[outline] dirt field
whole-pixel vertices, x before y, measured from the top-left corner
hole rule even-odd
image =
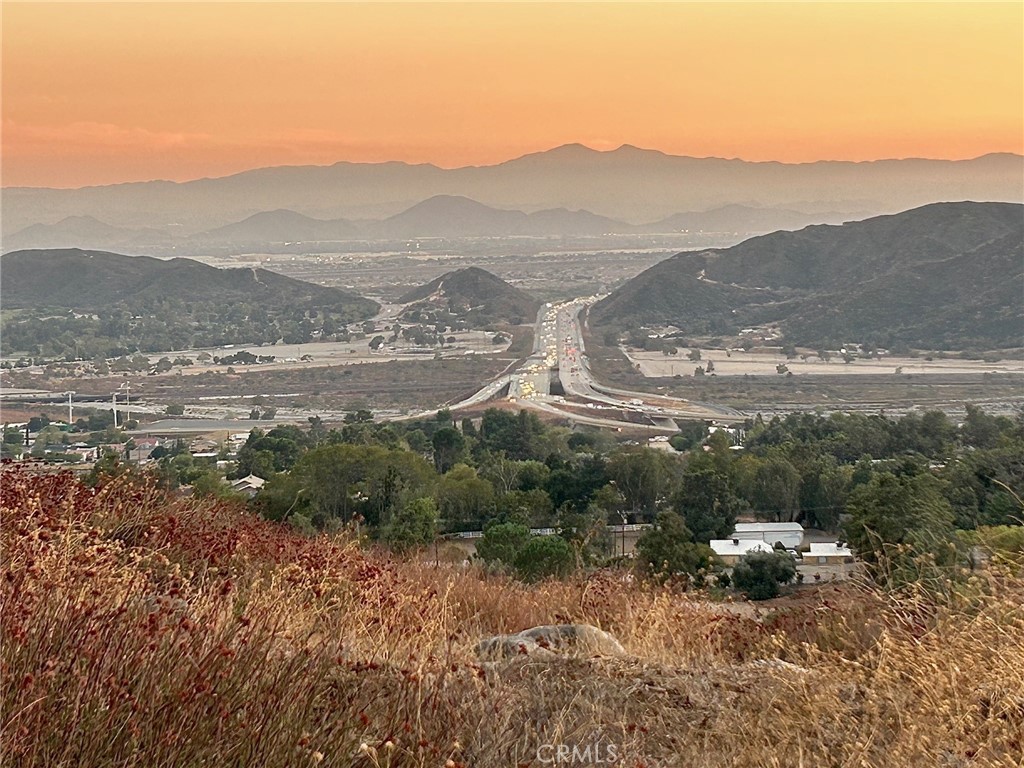
[[[844,375],[843,369],[855,368],[864,362],[820,364],[814,373],[805,372],[791,376],[777,375],[773,363],[760,375],[717,375],[719,353],[702,350],[703,362],[693,362],[686,359],[686,352],[680,351],[676,357],[677,375],[666,374],[660,378],[642,375],[618,348],[603,345],[599,334],[586,332],[586,347],[592,369],[599,380],[609,385],[702,402],[730,406],[748,413],[770,414],[812,410],[877,411],[896,413],[919,409],[940,409],[952,415],[963,413],[964,403],[978,404],[988,412],[1012,415],[1024,407],[1024,376],[1019,375],[1020,366],[1008,373],[990,374],[993,364],[978,362],[982,370],[971,373],[916,374],[905,369],[903,375],[894,375],[895,366],[883,374],[863,375]],[[715,361],[716,375],[699,377],[692,376],[695,366],[706,364],[707,357]],[[639,353],[637,357],[670,364],[671,360],[661,353]],[[937,362],[971,365],[972,361],[947,360]],[[994,365],[1011,368],[1009,360]],[[928,363],[922,358],[917,358],[915,364]],[[730,361],[722,351],[720,357]]]
[[[896,374],[898,368],[903,375],[938,374],[946,375],[957,374],[1007,373],[1024,375],[1024,360],[1008,358],[995,363],[979,360],[933,359],[886,356],[879,359],[857,359],[847,364],[838,355],[827,362],[813,355],[788,359],[782,354],[769,351],[751,351],[715,349],[701,349],[701,361],[688,360],[689,349],[681,348],[676,355],[629,349],[626,355],[632,363],[640,366],[639,371],[645,377],[660,378],[677,376],[692,377],[697,366],[707,368],[709,361],[713,361],[715,376],[769,375],[778,373],[776,366],[785,365],[794,376],[805,374],[833,376],[848,375],[873,375]]]

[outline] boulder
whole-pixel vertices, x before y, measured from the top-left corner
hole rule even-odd
[[[540,625],[511,635],[499,635],[482,640],[476,647],[477,656],[486,662],[523,656],[538,659],[550,659],[562,656],[588,657],[597,656],[625,656],[625,650],[614,636],[596,627],[585,624]]]

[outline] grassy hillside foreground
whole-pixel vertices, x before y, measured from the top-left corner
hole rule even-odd
[[[190,766],[194,765],[473,766],[545,765],[536,748],[548,744],[615,746],[616,764],[631,766],[1015,766],[1024,748],[1024,583],[1008,576],[975,577],[953,604],[884,595],[866,587],[822,588],[814,598],[768,614],[734,611],[609,572],[531,587],[465,570],[389,560],[344,539],[307,539],[223,503],[170,499],[143,479],[125,476],[93,491],[66,474],[38,476],[8,465],[3,468],[2,763],[23,766]],[[630,655],[623,659],[519,660],[497,665],[477,664],[471,649],[484,636],[560,621],[585,621],[614,632]]]

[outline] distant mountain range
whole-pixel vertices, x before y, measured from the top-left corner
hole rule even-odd
[[[388,217],[440,195],[467,197],[489,207],[531,213],[561,208],[641,225],[687,211],[708,211],[733,205],[857,217],[902,210],[931,202],[968,199],[1021,202],[1024,158],[1014,154],[994,154],[963,161],[909,159],[866,162],[833,161],[797,164],[676,156],[629,146],[602,153],[579,145],[568,145],[490,166],[449,169],[395,162],[373,164],[341,162],[334,165],[264,168],[220,178],[182,182],[153,181],[76,189],[6,188],[2,193],[5,236],[35,224],[53,224],[66,218],[88,216],[120,228],[152,228],[168,234],[186,236],[215,229],[259,213],[285,210],[323,221]],[[490,227],[525,227],[528,232],[555,233],[545,216],[531,222],[494,221]],[[604,226],[599,220],[585,226]],[[578,217],[577,227],[589,216]]]
[[[80,247],[90,249],[132,248],[144,252],[150,247],[162,253],[172,246],[176,252],[186,253],[210,247],[233,248],[241,252],[257,248],[300,243],[319,244],[350,241],[381,241],[420,238],[534,237],[594,237],[613,234],[724,233],[740,237],[772,231],[798,228],[814,223],[839,223],[851,217],[837,212],[805,213],[798,211],[732,205],[708,211],[680,213],[649,224],[633,225],[581,210],[551,209],[529,213],[492,208],[462,196],[438,195],[384,220],[317,219],[286,209],[256,213],[243,220],[187,236],[178,236],[152,229],[137,230],[110,225],[88,216],[71,216],[54,224],[34,224],[3,239],[5,249]]]
[[[1024,346],[1024,205],[968,202],[930,205],[905,212],[837,226],[814,226],[795,232],[780,232],[750,239],[729,249],[681,253],[654,266],[629,281],[591,309],[592,325],[625,328],[675,324],[687,333],[724,335],[753,324],[778,323],[790,343],[833,348],[847,342],[866,342],[889,348],[900,345],[927,349],[1008,348]]]
[[[511,285],[488,271],[474,267],[470,267],[446,273],[426,284],[413,289],[399,299],[399,303],[407,304],[401,315],[403,320],[414,322],[448,322],[452,319],[468,320],[477,324],[496,323],[521,324],[534,322],[540,303],[527,293]]]

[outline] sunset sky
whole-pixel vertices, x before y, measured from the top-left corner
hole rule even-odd
[[[77,186],[159,178],[182,180],[270,165],[396,160],[452,166],[493,163],[572,141],[605,150],[626,143],[678,154],[790,161],[908,157],[963,158],[1024,148],[1024,14],[1021,3],[571,4],[30,3],[3,2],[3,185]]]

